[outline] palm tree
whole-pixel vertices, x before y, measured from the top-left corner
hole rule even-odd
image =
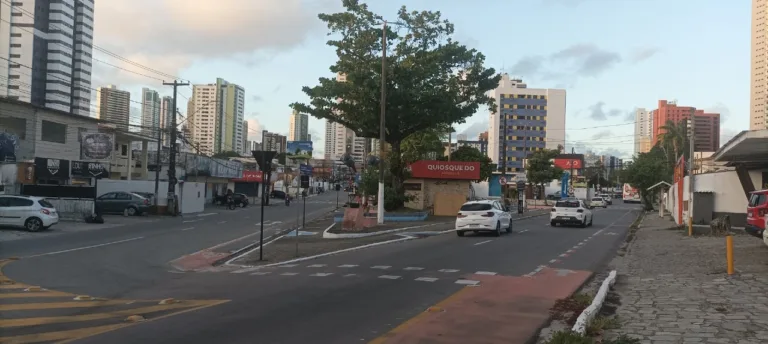
[[[659,128],[665,132],[660,134],[659,142],[661,143],[661,147],[665,152],[669,160],[676,161],[686,145],[686,137],[687,130],[685,122],[676,123],[670,120],[668,120],[664,125]],[[673,155],[669,156],[670,150]]]

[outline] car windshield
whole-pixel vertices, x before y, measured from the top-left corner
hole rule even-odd
[[[485,211],[493,209],[491,204],[483,203],[468,203],[470,204],[465,204],[459,209],[462,211]]]
[[[594,198],[591,200],[596,201],[601,201],[604,199],[597,197],[599,198]]]
[[[579,201],[573,200],[568,200],[566,201],[560,201],[556,203],[555,207],[570,208],[578,208],[580,205]]]

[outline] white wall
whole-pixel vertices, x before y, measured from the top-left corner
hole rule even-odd
[[[205,183],[186,182],[182,184],[181,183],[178,192],[180,200],[181,212],[183,214],[196,213],[204,211],[205,199]]]
[[[742,187],[737,174],[735,171],[723,171],[719,172],[707,173],[695,175],[695,180],[694,191],[713,191],[715,194],[715,201],[714,209],[716,212],[739,213],[745,213],[748,203],[748,201],[744,194]],[[750,176],[756,189],[760,189],[761,175],[761,171],[750,171]]]

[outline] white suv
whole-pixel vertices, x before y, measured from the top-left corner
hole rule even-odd
[[[480,201],[473,201],[463,204],[458,213],[455,226],[457,235],[461,237],[466,231],[481,232],[491,232],[496,236],[500,236],[502,228],[509,234],[512,230],[512,220],[511,215],[507,207],[506,207],[498,201],[490,200],[482,200]]]
[[[25,227],[29,232],[34,232],[46,229],[59,222],[59,217],[55,208],[51,203],[40,197],[22,196],[0,195],[0,226]]]
[[[583,228],[592,225],[593,221],[593,212],[586,206],[582,200],[578,199],[566,199],[557,202],[551,210],[550,221],[550,225],[554,227],[559,224],[566,225],[579,225]]]

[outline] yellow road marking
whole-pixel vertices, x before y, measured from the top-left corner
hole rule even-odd
[[[198,307],[202,305],[200,302],[186,302],[167,305],[158,305],[100,313],[67,316],[45,317],[10,319],[0,319],[0,328],[23,326],[33,326],[58,323],[62,323],[88,321],[106,319],[117,317],[121,317],[138,314],[145,314],[182,308]]]
[[[4,343],[23,344],[45,342],[63,340],[71,340],[80,338],[89,334],[95,331],[106,332],[131,325],[132,324],[116,324],[112,325],[107,325],[71,330],[51,332],[35,334],[15,336],[11,337],[0,337],[0,343]]]
[[[25,298],[32,298],[39,297],[37,298],[50,297],[61,297],[72,296],[73,294],[63,292],[53,291],[37,291],[39,292],[29,291],[31,292],[13,293],[0,293],[0,299]]]
[[[122,300],[109,300],[105,301],[95,301],[63,302],[41,303],[32,303],[10,304],[0,304],[0,311],[36,310],[51,309],[80,308],[85,308],[114,305],[125,304],[132,301]]]
[[[0,289],[24,289],[30,286],[27,285],[18,283],[13,283],[15,284],[0,284]]]
[[[381,344],[385,343],[392,337],[401,332],[402,332],[414,324],[433,313],[428,312],[424,311],[404,322],[388,332],[368,342],[368,344]],[[433,308],[433,307],[441,309],[450,302],[454,300],[464,292],[471,287],[464,287],[455,293],[449,296],[436,304],[429,308]]]

